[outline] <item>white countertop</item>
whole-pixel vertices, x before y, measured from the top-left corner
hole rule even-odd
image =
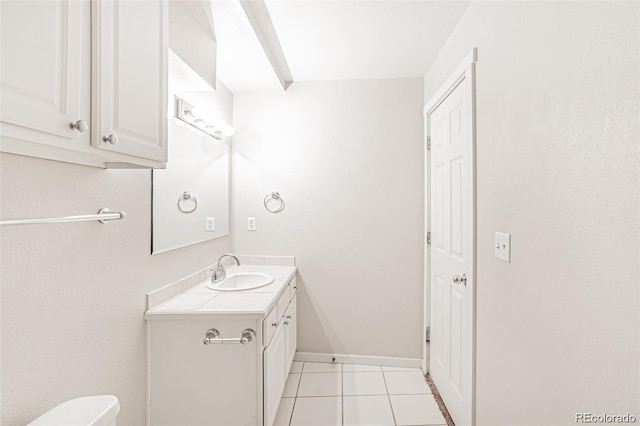
[[[263,318],[275,303],[284,290],[287,284],[295,275],[297,268],[293,266],[245,265],[225,267],[227,275],[240,272],[262,272],[272,275],[275,279],[273,283],[257,289],[232,292],[212,290],[206,287],[207,280],[150,309],[145,314],[145,319],[151,320],[157,319],[193,319],[202,317],[209,318],[213,316],[252,318]]]

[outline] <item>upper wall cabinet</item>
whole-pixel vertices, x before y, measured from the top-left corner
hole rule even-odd
[[[92,121],[93,125],[92,139],[97,148],[158,161],[166,161],[167,87],[168,10],[166,1],[100,1],[93,1],[92,25],[93,39]]]
[[[39,2],[3,1],[1,5],[1,101],[0,124],[3,151],[23,151],[37,156],[42,151],[37,145],[24,143],[24,141],[82,151],[89,147],[90,99],[90,9],[87,3],[72,1],[43,1]],[[70,123],[76,124],[76,129],[71,128]]]
[[[0,83],[0,151],[99,167],[130,167],[163,168],[167,158],[167,1],[81,1],[73,0],[15,1],[0,1],[2,55]]]

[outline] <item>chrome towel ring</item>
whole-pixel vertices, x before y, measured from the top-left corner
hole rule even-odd
[[[179,198],[177,204],[179,210],[184,213],[190,213],[194,212],[197,208],[198,204],[196,197],[192,195],[189,191],[185,191]],[[182,206],[182,202],[186,200],[193,200],[193,207],[190,209],[186,209]]]
[[[264,205],[267,210],[272,213],[276,213],[280,212],[284,209],[285,205],[284,201],[281,197],[278,192],[271,192],[271,193],[267,195],[264,199]],[[280,204],[277,208],[273,209],[269,208],[268,204],[267,203],[270,198],[274,200],[276,200],[280,202]]]

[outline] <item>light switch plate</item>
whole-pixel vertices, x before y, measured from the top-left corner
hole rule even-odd
[[[495,234],[495,242],[494,246],[495,250],[495,257],[506,262],[510,263],[511,259],[511,253],[510,249],[511,235],[507,233],[497,232]]]
[[[215,217],[207,217],[206,220],[206,231],[209,232],[215,232]]]
[[[256,218],[254,217],[248,217],[248,231],[255,231],[256,229]]]

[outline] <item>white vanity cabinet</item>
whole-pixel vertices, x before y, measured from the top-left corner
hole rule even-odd
[[[286,323],[285,321],[286,339],[286,344],[285,359],[287,372],[289,370],[293,362],[297,346],[297,303],[291,303],[288,308],[287,312],[285,315]]]
[[[127,1],[52,0],[30,1],[9,0],[0,2],[2,59],[0,78],[0,121],[1,151],[10,153],[100,167],[163,167],[166,162],[167,80],[167,1]]]
[[[271,329],[276,328],[272,338],[267,344],[263,358],[264,382],[264,411],[265,425],[271,425],[275,418],[288,374],[290,370],[297,345],[296,331],[297,327],[295,314],[296,310],[296,299],[294,295],[290,303],[286,305],[280,303],[274,308],[280,320],[276,323],[265,320],[263,326]],[[295,278],[290,286],[295,287]]]
[[[264,425],[271,425],[275,418],[280,400],[285,384],[287,371],[285,367],[286,345],[286,334],[284,326],[280,326],[269,344],[264,351],[263,362],[264,388]]]
[[[211,426],[254,425],[259,426],[272,425],[296,349],[296,288],[295,271],[292,267],[293,271],[277,288],[268,302],[256,310],[250,306],[252,299],[260,299],[255,293],[235,292],[230,298],[236,299],[237,311],[225,305],[224,310],[216,310],[213,301],[226,295],[216,296],[203,307],[189,310],[163,310],[162,305],[147,312],[149,376],[148,426],[179,426],[188,425]],[[248,328],[255,331],[255,338],[247,344],[231,342],[203,344],[210,329],[218,330],[222,339],[238,339]],[[184,300],[196,306],[198,292],[186,295]],[[241,301],[244,296],[248,302]]]
[[[261,399],[262,377],[262,346],[255,340],[248,344],[203,344],[206,333],[211,327],[219,330],[222,338],[239,338],[245,328],[255,329],[257,321],[237,319],[168,319],[149,321],[148,362],[149,379],[148,425],[157,426],[213,425],[230,426],[262,425],[262,403]]]

